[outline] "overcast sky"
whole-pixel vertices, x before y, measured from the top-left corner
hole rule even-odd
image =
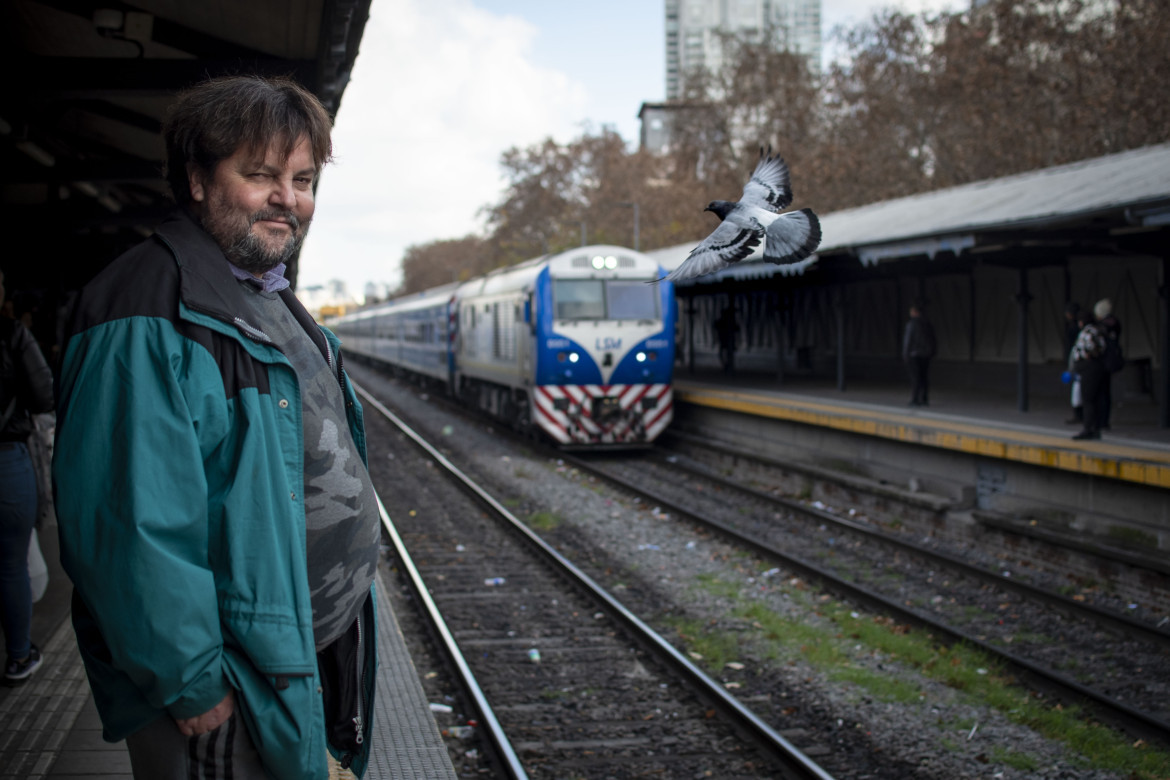
[[[336,120],[333,137],[335,162],[322,173],[313,225],[302,253],[299,288],[341,278],[359,300],[368,281],[399,284],[401,257],[408,246],[481,232],[480,210],[501,195],[500,154],[510,146],[526,147],[551,136],[562,143],[580,135],[586,127],[612,126],[632,145],[640,131],[636,116],[642,102],[665,99],[665,59],[663,0],[593,0],[588,3],[564,3],[557,0],[373,0],[359,55]],[[877,8],[893,5],[909,11],[966,6],[965,0],[822,0],[823,37],[837,25],[852,25],[869,18]]]

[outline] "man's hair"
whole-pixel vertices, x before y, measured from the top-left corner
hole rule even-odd
[[[331,120],[327,111],[313,94],[289,79],[251,76],[234,76],[209,80],[181,92],[167,114],[163,130],[167,149],[166,176],[177,204],[186,207],[191,201],[187,167],[191,164],[210,175],[218,163],[244,146],[262,156],[272,144],[281,144],[283,157],[287,159],[302,138],[307,137],[315,167],[319,170],[332,159]]]

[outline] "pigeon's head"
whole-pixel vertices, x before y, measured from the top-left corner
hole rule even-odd
[[[721,219],[725,219],[728,213],[734,208],[736,204],[731,202],[719,200],[714,200],[703,210],[715,213]]]

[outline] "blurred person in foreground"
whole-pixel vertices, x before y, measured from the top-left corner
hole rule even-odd
[[[53,392],[51,372],[31,332],[18,320],[0,316],[0,622],[3,628],[6,650],[4,680],[7,685],[22,685],[42,664],[40,649],[30,641],[33,598],[28,562],[30,543],[38,513],[37,478],[27,442],[35,429],[32,416],[53,409]],[[4,273],[0,269],[0,309],[5,301]]]
[[[164,126],[168,180],[179,207],[151,237],[113,262],[80,293],[68,332],[60,379],[58,435],[54,467],[63,565],[74,583],[73,622],[107,741],[126,740],[136,778],[234,777],[327,778],[326,749],[360,777],[368,762],[376,666],[373,591],[379,540],[379,513],[367,470],[361,409],[341,364],[338,340],[308,315],[283,278],[285,263],[296,255],[314,212],[314,181],[331,154],[331,119],[316,98],[290,80],[233,77],[207,81],[179,95]]]

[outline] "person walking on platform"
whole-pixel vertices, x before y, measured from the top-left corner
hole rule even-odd
[[[1100,439],[1099,406],[1103,383],[1108,380],[1108,373],[1105,369],[1102,359],[1105,348],[1105,340],[1094,321],[1093,312],[1081,311],[1079,321],[1082,326],[1070,356],[1075,373],[1080,377],[1084,415],[1084,425],[1083,430],[1071,437],[1076,440]]]
[[[31,538],[38,513],[37,482],[27,443],[34,425],[31,415],[50,411],[53,407],[52,375],[34,337],[19,321],[0,316],[0,622],[3,628],[7,655],[4,672],[5,684],[16,685],[26,682],[42,663],[41,652],[31,641],[31,625],[33,598],[28,562]],[[0,309],[5,299],[4,275],[0,270]]]
[[[1102,357],[1102,364],[1106,372],[1098,399],[1098,423],[1101,430],[1110,430],[1112,402],[1112,375],[1120,371],[1124,366],[1124,360],[1120,344],[1121,324],[1112,311],[1112,305],[1110,299],[1102,299],[1095,304],[1094,309],[1098,329],[1105,342],[1105,347]]]
[[[75,587],[71,616],[107,741],[125,740],[138,778],[327,778],[327,750],[360,778],[369,758],[376,661],[373,591],[380,531],[377,501],[366,467],[362,410],[342,365],[338,338],[312,320],[284,280],[285,263],[295,257],[314,212],[314,181],[331,155],[331,118],[313,95],[289,80],[233,77],[207,81],[179,94],[164,125],[167,178],[179,207],[151,237],[107,266],[80,294],[68,329],[59,385],[58,433],[54,470],[63,564]]]
[[[902,348],[903,358],[907,365],[912,388],[912,396],[909,406],[929,406],[929,365],[936,352],[936,343],[933,327],[925,315],[923,302],[915,302],[909,309],[909,320],[905,328]]]

